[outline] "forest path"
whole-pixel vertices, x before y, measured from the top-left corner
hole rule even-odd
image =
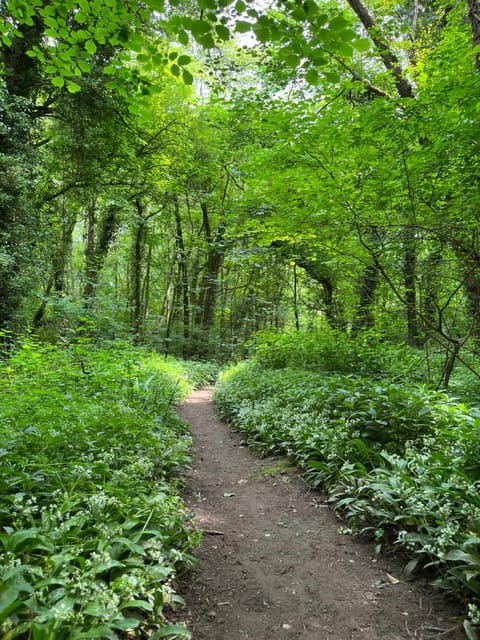
[[[437,594],[420,583],[401,581],[401,564],[387,558],[372,560],[372,546],[338,533],[339,522],[326,505],[321,494],[308,490],[295,471],[277,458],[261,458],[242,443],[242,435],[233,432],[217,417],[211,398],[212,390],[204,389],[193,393],[178,409],[183,420],[190,424],[194,442],[187,500],[196,514],[196,526],[205,532],[201,548],[196,552],[201,563],[181,590],[188,606],[183,613],[195,640],[379,640],[429,639],[456,640],[464,639],[463,633],[455,625],[454,613]]]

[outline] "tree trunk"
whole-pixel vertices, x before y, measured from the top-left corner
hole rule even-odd
[[[359,294],[359,299],[355,319],[352,328],[352,335],[355,336],[365,329],[372,329],[375,325],[375,320],[373,310],[373,304],[380,273],[377,265],[374,263],[366,266],[361,279]]]
[[[404,244],[404,256],[403,271],[406,307],[407,331],[407,341],[410,346],[415,347],[420,346],[417,306],[416,277],[417,259],[415,229],[409,225],[405,231]]]
[[[226,226],[224,222],[220,222],[214,238],[210,226],[208,207],[206,203],[201,203],[205,235],[207,243],[207,259],[203,279],[202,328],[206,330],[210,329],[213,325],[218,287],[218,277],[224,254],[223,246],[223,242]]]
[[[469,19],[471,24],[472,32],[472,44],[474,48],[480,46],[480,0],[467,0],[468,14]],[[480,53],[478,50],[475,55],[476,64],[476,68],[477,72],[480,72]]]
[[[119,222],[118,217],[118,209],[112,206],[107,209],[98,223],[98,230],[97,234],[97,221],[96,200],[93,198],[87,210],[86,219],[85,248],[85,278],[84,295],[86,308],[91,308],[96,294],[96,290],[100,273],[117,230]]]
[[[175,194],[173,198],[174,204],[174,211],[176,230],[177,263],[179,271],[182,302],[183,328],[183,336],[184,342],[182,351],[184,356],[188,351],[188,342],[190,338],[190,297],[188,271],[188,257],[184,242],[183,233],[182,222],[178,197]]]

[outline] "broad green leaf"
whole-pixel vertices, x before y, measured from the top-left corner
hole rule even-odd
[[[184,66],[190,63],[191,61],[191,57],[187,55],[182,55],[178,58],[177,62],[180,66]]]
[[[197,42],[207,49],[211,48],[215,48],[216,44],[212,34],[211,33],[207,33],[207,34],[200,36],[194,36]]]
[[[356,50],[360,52],[365,52],[369,50],[371,46],[371,41],[367,38],[361,38],[361,39],[354,40],[353,45]]]
[[[341,15],[335,16],[331,21],[330,19],[329,28],[335,31],[340,31],[344,29],[350,24],[348,20],[344,16],[340,14]]]
[[[466,619],[463,623],[463,627],[467,636],[468,640],[479,640],[479,637],[476,629],[468,619]]]
[[[136,608],[141,609],[147,611],[153,611],[153,607],[152,604],[144,600],[131,600],[121,604],[119,608],[121,610],[127,608]]]
[[[91,66],[87,61],[82,59],[77,59],[77,64],[80,70],[84,73],[89,73],[91,70]]]
[[[84,632],[75,633],[70,636],[72,640],[87,640],[99,638],[103,638],[109,640],[118,640],[118,637],[109,627],[103,626],[99,627],[93,627]]]
[[[65,84],[65,82],[64,78],[60,76],[56,76],[51,79],[52,84],[56,87],[58,88],[62,88]]]
[[[87,40],[84,45],[85,49],[88,53],[93,54],[97,51],[97,47],[94,41],[92,40]]]
[[[320,77],[318,73],[315,69],[309,69],[305,75],[305,78],[308,83],[314,86],[318,84],[320,80]]]
[[[68,92],[73,94],[77,93],[81,91],[81,86],[77,83],[73,81],[69,80],[67,82],[67,88]]]
[[[203,20],[193,20],[191,23],[190,30],[194,36],[201,36],[210,32],[211,30],[211,24]]]
[[[158,631],[154,633],[151,637],[152,640],[158,640],[162,638],[167,638],[171,637],[172,640],[179,637],[182,638],[191,638],[192,636],[190,632],[184,626],[180,625],[167,625]]]
[[[2,623],[17,609],[22,606],[23,602],[19,598],[20,592],[19,588],[14,585],[7,587],[0,596],[0,623]]]
[[[183,82],[187,85],[192,85],[194,80],[193,76],[188,70],[184,68],[182,71],[182,76]]]
[[[185,46],[187,46],[189,42],[189,37],[186,31],[182,30],[177,35],[178,41]]]
[[[228,28],[223,25],[219,24],[215,26],[215,30],[219,38],[224,41],[228,41],[230,38],[230,32]]]
[[[253,25],[252,23],[245,21],[237,21],[235,27],[235,31],[239,33],[246,33],[250,31],[252,29]]]
[[[286,57],[284,61],[286,65],[287,66],[291,68],[297,68],[300,63],[300,57],[296,55],[292,54],[291,54]]]
[[[353,55],[353,49],[351,45],[345,42],[340,42],[338,45],[338,53],[342,56],[349,58]]]
[[[333,84],[336,84],[340,82],[341,78],[339,74],[335,72],[327,71],[326,70],[323,74],[327,81]]]

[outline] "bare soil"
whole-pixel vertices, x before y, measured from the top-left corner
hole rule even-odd
[[[458,611],[440,594],[418,580],[408,581],[401,573],[402,563],[395,557],[374,558],[374,546],[337,532],[342,523],[338,515],[329,510],[322,494],[309,490],[285,459],[261,457],[242,443],[242,436],[230,430],[216,415],[209,390],[200,390],[192,394],[179,408],[181,419],[190,424],[194,441],[192,469],[189,473],[187,500],[195,513],[195,525],[204,532],[202,545],[198,552],[199,566],[180,588],[187,605],[181,615],[197,640],[402,640],[414,638],[420,640],[465,640],[458,622]]]

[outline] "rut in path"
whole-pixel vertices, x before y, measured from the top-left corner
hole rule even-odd
[[[401,574],[401,563],[384,558],[372,559],[374,547],[338,533],[340,524],[320,494],[310,491],[291,468],[287,474],[285,461],[273,458],[261,458],[242,443],[242,436],[233,432],[217,418],[211,399],[211,389],[194,392],[179,408],[179,414],[191,427],[194,440],[192,469],[189,473],[188,501],[196,514],[196,526],[206,532],[198,554],[200,565],[183,588],[187,609],[184,613],[195,640],[408,640],[465,640],[456,622],[455,613],[439,595],[418,581],[406,583]]]

